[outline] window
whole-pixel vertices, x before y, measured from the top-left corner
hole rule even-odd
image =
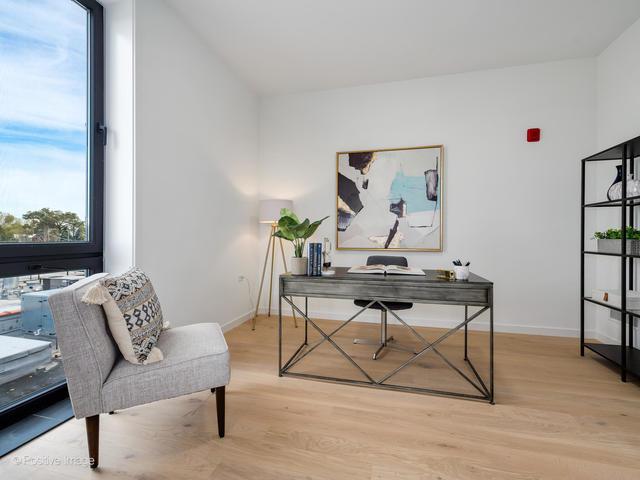
[[[10,0],[0,5],[0,15],[4,20],[0,27],[0,37],[4,43],[0,63],[3,74],[3,104],[0,110],[0,130],[2,175],[0,179],[0,243],[86,241],[87,213],[87,176],[88,172],[87,137],[88,74],[87,69],[87,12],[72,1],[28,1]]]
[[[94,0],[3,0],[0,4],[0,362],[0,422],[4,425],[28,404],[42,403],[48,394],[65,388],[61,364],[64,360],[57,350],[55,329],[48,310],[47,297],[52,291],[72,283],[85,276],[102,271],[103,171],[104,142],[107,130],[103,128],[103,40],[102,7]],[[14,361],[11,351],[17,352],[23,361]]]
[[[101,128],[103,120],[103,84],[102,7],[93,0],[34,0],[27,2],[19,0],[0,1],[0,71],[2,75],[2,105],[0,115],[0,262],[19,258],[55,255],[102,255],[103,135]]]
[[[87,275],[87,270],[76,270],[33,275],[24,275],[0,279],[0,409],[5,409],[43,390],[64,384],[65,378],[54,325],[47,299],[52,292],[74,283]]]

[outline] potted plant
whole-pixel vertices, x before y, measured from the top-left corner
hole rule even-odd
[[[595,232],[594,237],[597,241],[597,251],[603,253],[621,254],[621,249],[622,229],[609,229],[604,232]],[[629,226],[626,229],[626,238],[627,240],[626,253],[632,255],[640,255],[640,230],[639,230]]]
[[[295,275],[305,275],[307,272],[307,257],[304,257],[306,240],[313,235],[319,226],[328,216],[312,223],[307,218],[301,223],[295,213],[288,209],[282,209],[280,213],[281,217],[278,222],[278,227],[274,234],[274,236],[290,241],[294,247],[294,256],[291,261],[291,273]]]

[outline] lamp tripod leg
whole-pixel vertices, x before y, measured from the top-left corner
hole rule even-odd
[[[285,274],[287,271],[287,267],[284,250],[281,237],[279,239],[280,249],[281,251],[284,269]],[[296,315],[295,308],[294,310],[293,306],[291,307],[294,323],[295,328],[298,328],[297,320]],[[290,299],[293,303],[293,297],[290,297]]]
[[[263,266],[260,284],[258,291],[258,295],[254,315],[252,319],[252,330],[255,330],[256,324],[256,320],[258,313],[264,281],[269,253],[272,243],[274,237],[270,234],[269,238]]]
[[[271,247],[271,264],[270,269],[269,290],[268,315],[269,318],[271,314],[272,294],[273,270],[274,268],[275,246],[275,238],[273,235],[275,231],[276,226],[274,223],[271,228],[271,236],[272,240]]]

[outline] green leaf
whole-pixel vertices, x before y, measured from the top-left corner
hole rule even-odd
[[[329,217],[325,215],[325,217],[321,219],[310,224],[307,230],[304,235],[304,238],[307,239],[312,236],[323,221]]]
[[[622,229],[617,229],[611,228],[603,232],[598,232],[600,231],[594,233],[594,238],[599,239],[622,239]],[[640,239],[640,230],[630,226],[627,226],[626,231],[626,238],[629,239],[636,240]]]
[[[294,234],[288,230],[279,230],[274,233],[275,238],[276,237],[283,238],[289,241],[293,241],[296,238]]]
[[[297,238],[308,238],[304,236],[306,232],[309,227],[309,223],[310,223],[308,219],[306,219],[301,223],[292,229]]]
[[[278,222],[278,226],[281,228],[290,228],[295,226],[299,223],[291,217],[287,216],[284,216],[280,218]]]
[[[299,223],[299,220],[295,213],[289,209],[285,208],[283,208],[280,213],[281,217],[288,217],[294,220],[296,222],[294,223]]]

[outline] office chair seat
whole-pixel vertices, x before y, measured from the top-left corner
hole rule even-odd
[[[389,309],[394,311],[399,310],[405,310],[410,309],[414,306],[412,303],[392,301],[383,302]],[[365,300],[357,299],[353,301],[357,306],[362,307],[366,307],[370,302],[370,300]],[[369,307],[371,309],[383,310],[382,306],[380,306],[377,302]]]

